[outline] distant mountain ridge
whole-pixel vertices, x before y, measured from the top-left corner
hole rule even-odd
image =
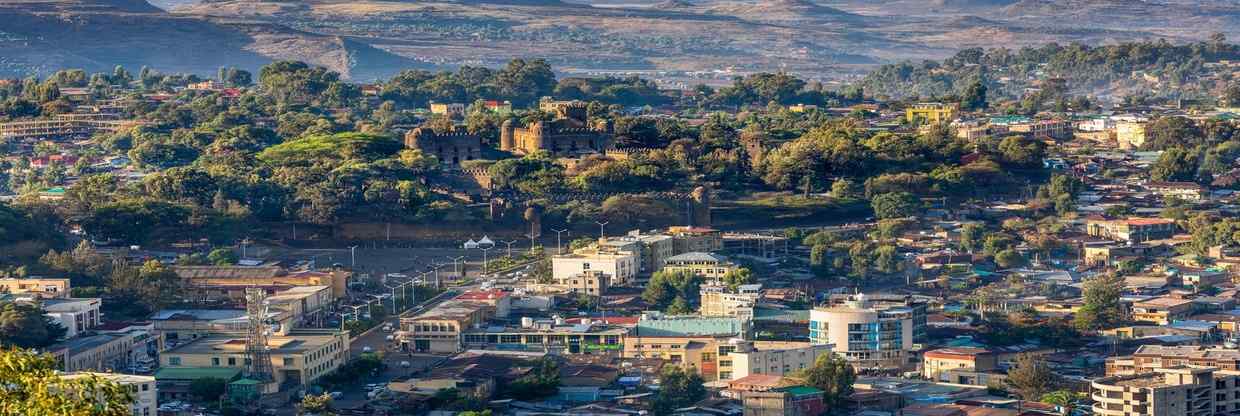
[[[497,0],[208,0],[155,0],[169,12],[142,0],[0,0],[0,76],[19,76],[77,65],[95,71],[116,65],[147,65],[162,71],[210,74],[223,65],[255,68],[274,59],[296,59],[327,67],[355,80],[372,79],[410,68],[452,68],[462,65],[500,66],[513,57],[541,57],[566,70],[588,73],[640,70],[752,72],[783,70],[816,78],[865,73],[879,63],[945,58],[964,48],[1019,48],[1053,42],[1099,44],[1155,38],[1179,42],[1206,39],[1214,30],[1240,39],[1240,0],[1200,1],[1178,0]]]

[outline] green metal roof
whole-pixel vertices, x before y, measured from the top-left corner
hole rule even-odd
[[[726,336],[739,334],[742,330],[742,323],[737,318],[703,318],[699,317],[687,318],[676,317],[663,319],[639,321],[636,327],[636,335],[641,336],[664,336],[717,335]]]
[[[261,384],[259,381],[251,379],[245,378],[247,379],[242,379],[235,381],[229,384],[236,385],[256,385]]]
[[[172,380],[194,380],[204,378],[219,378],[225,380],[230,380],[238,376],[242,371],[236,368],[216,367],[166,367],[158,369],[154,376],[157,380],[163,379]]]

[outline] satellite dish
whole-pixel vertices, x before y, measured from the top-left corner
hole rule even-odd
[[[477,248],[478,245],[479,244],[471,239],[464,243],[464,248],[467,249],[473,249]]]

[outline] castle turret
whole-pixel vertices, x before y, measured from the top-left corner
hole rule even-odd
[[[501,126],[500,137],[500,150],[505,151],[512,151],[514,148],[514,128],[512,119],[508,119],[503,122]]]
[[[544,149],[544,138],[546,134],[546,125],[540,120],[532,123],[529,128],[529,132],[531,136],[529,146],[531,149],[538,150]]]

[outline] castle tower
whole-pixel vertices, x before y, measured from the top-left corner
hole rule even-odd
[[[514,148],[514,128],[512,119],[508,119],[503,122],[501,126],[500,139],[500,150],[505,151],[512,151]]]
[[[710,212],[711,204],[711,194],[710,189],[704,186],[699,186],[693,190],[691,194],[692,200],[692,226],[699,227],[711,227],[711,216]]]
[[[530,136],[530,143],[527,143],[528,147],[527,151],[531,152],[544,149],[544,138],[546,131],[546,127],[541,120],[540,121],[536,121],[530,125],[529,130]]]

